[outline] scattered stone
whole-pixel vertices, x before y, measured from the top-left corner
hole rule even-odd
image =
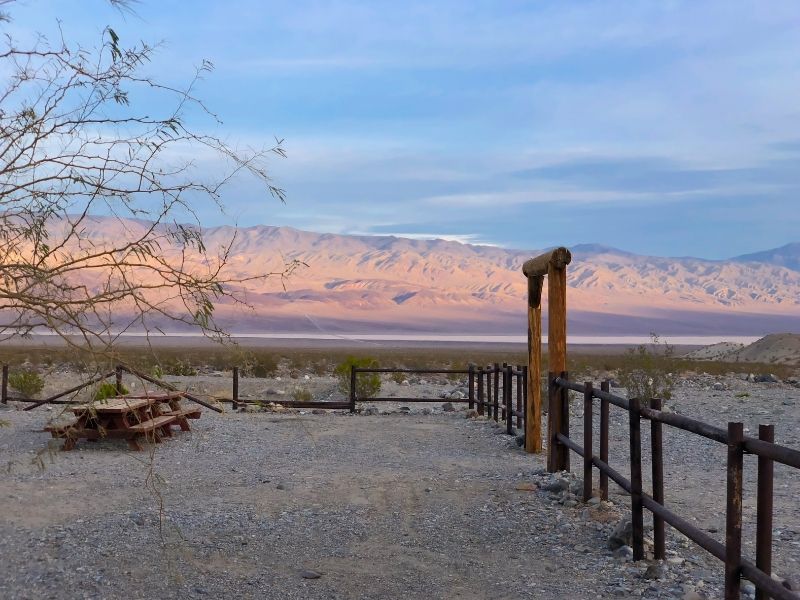
[[[465,418],[469,419],[476,418],[478,417],[478,413],[477,410],[471,409],[472,410],[468,410],[465,414]]]
[[[377,415],[379,414],[379,410],[377,407],[373,406],[369,406],[362,409],[361,414],[367,416],[372,416]]]
[[[617,525],[609,537],[608,546],[612,551],[622,546],[630,546],[632,542],[632,524],[630,520],[622,519]]]
[[[302,578],[307,579],[318,579],[321,577],[321,573],[311,570],[303,570],[300,574]]]
[[[632,561],[633,557],[633,551],[631,547],[627,545],[623,545],[615,549],[613,553],[614,558],[622,560],[626,562]]]
[[[442,410],[445,412],[453,412],[456,410],[451,402],[446,402],[441,405]]]

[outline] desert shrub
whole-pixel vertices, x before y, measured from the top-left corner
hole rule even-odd
[[[163,363],[161,366],[163,373],[174,376],[193,376],[197,375],[197,371],[189,363],[179,359],[175,359]]]
[[[314,361],[311,365],[311,370],[315,375],[320,376],[328,375],[330,373],[331,367],[330,363],[327,360],[321,359],[320,360]]]
[[[297,387],[292,390],[292,397],[295,401],[302,402],[310,402],[313,398],[311,391],[305,388]]]
[[[151,374],[154,378],[158,379],[162,379],[164,375],[164,371],[160,365],[156,364],[151,369]]]
[[[400,384],[407,379],[407,373],[399,372],[394,372],[389,374],[391,380],[398,384]]]
[[[378,362],[375,358],[369,357],[359,357],[349,356],[334,369],[334,375],[338,380],[339,388],[343,393],[348,394],[350,389],[350,375],[352,367],[361,368],[378,368]],[[376,396],[381,388],[381,379],[379,373],[363,373],[356,376],[356,393],[359,398],[368,398]]]
[[[674,351],[672,346],[660,340],[656,333],[651,333],[651,344],[647,345],[643,344],[629,350],[618,372],[618,378],[620,385],[626,389],[629,398],[637,398],[644,400],[654,398],[671,399],[674,387],[674,380],[672,372],[674,367],[672,360]]]
[[[103,382],[97,387],[93,398],[95,401],[99,401],[114,397],[118,395],[124,395],[129,393],[129,391],[123,384],[120,388],[119,393],[117,391],[116,384],[111,382]]]
[[[276,357],[270,354],[265,354],[253,358],[245,364],[244,371],[246,375],[258,378],[265,378],[274,376],[278,371],[279,366]]]
[[[17,371],[9,373],[8,379],[8,383],[11,388],[17,390],[26,398],[33,398],[43,390],[44,386],[44,381],[40,375],[35,371],[28,369]]]

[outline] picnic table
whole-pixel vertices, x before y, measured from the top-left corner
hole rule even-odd
[[[52,425],[44,428],[55,438],[65,438],[63,450],[73,450],[78,438],[83,438],[93,441],[103,438],[125,439],[131,449],[142,450],[139,440],[143,438],[157,443],[161,442],[162,437],[171,437],[171,425],[178,425],[182,431],[190,431],[188,419],[200,418],[201,410],[196,407],[181,407],[180,400],[183,395],[177,392],[163,395],[121,396],[74,406],[70,409],[76,417],[73,422],[63,425]]]

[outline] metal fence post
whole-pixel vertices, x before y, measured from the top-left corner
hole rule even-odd
[[[555,382],[557,374],[553,372],[548,372],[548,451],[547,470],[552,473],[558,471],[560,467],[558,459],[558,443],[556,435],[560,430],[559,390]]]
[[[518,366],[518,373],[516,377],[516,409],[517,413],[516,420],[516,425],[517,429],[521,429],[523,424],[524,406],[524,402],[523,395],[526,389],[527,385],[525,377],[525,368],[527,367]]]
[[[634,561],[644,560],[643,517],[642,488],[641,440],[640,423],[640,400],[632,397],[629,401],[630,452],[632,523],[632,544]]]
[[[743,484],[742,480],[743,466],[743,423],[728,422],[727,482],[725,566],[725,600],[736,600],[740,599],[741,577],[741,544]]]
[[[593,469],[593,384],[590,380],[584,383],[584,422],[583,449],[584,453],[583,460],[583,501],[586,502],[592,497]]]
[[[499,412],[499,383],[500,367],[499,363],[494,363],[493,376],[493,382],[494,388],[493,392],[494,400],[494,418],[495,422],[498,422]]]
[[[773,486],[774,464],[772,459],[759,456],[758,461],[757,498],[756,567],[767,574],[772,574],[772,539],[773,517]],[[766,442],[774,443],[774,425],[759,425],[759,439]],[[768,594],[757,586],[756,591],[756,600],[767,600]]]

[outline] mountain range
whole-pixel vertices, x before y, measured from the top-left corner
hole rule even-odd
[[[283,260],[298,260],[305,264],[284,284],[269,279],[247,289],[247,296],[255,311],[226,316],[233,331],[273,332],[302,331],[362,333],[405,332],[522,334],[525,330],[527,285],[521,270],[522,262],[546,249],[514,250],[439,240],[420,240],[389,236],[355,236],[313,233],[285,227],[258,226],[238,229],[233,249],[233,269],[242,277],[262,269],[276,270]],[[643,256],[596,244],[573,246],[573,261],[568,270],[569,331],[581,335],[646,335],[651,331],[673,335],[757,335],[777,331],[800,331],[800,242],[775,249],[727,260]],[[230,238],[234,230],[224,227],[204,231],[209,247]]]
[[[525,260],[542,252],[543,248],[516,250],[439,240],[422,240],[388,236],[357,236],[314,233],[286,227],[211,227],[202,232],[209,250],[227,244],[235,234],[229,267],[230,275],[240,278],[281,270],[287,261],[296,260],[304,264],[283,282],[278,276],[256,281],[239,290],[253,309],[246,309],[223,303],[216,308],[219,321],[233,333],[388,333],[525,334],[527,284],[520,268]],[[800,242],[778,248],[725,260],[644,256],[597,244],[572,246],[573,260],[568,269],[569,333],[579,335],[646,335],[652,330],[664,335],[759,335],[780,331],[800,331]],[[96,243],[111,236],[134,235],[148,223],[94,216],[88,230]]]

